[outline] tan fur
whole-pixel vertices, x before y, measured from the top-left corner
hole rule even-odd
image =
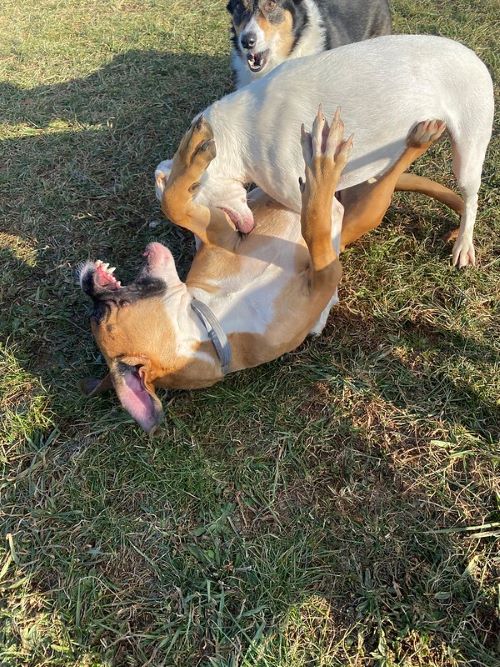
[[[199,344],[193,345],[193,357],[185,357],[181,359],[177,365],[176,369],[164,375],[160,366],[154,370],[158,375],[155,381],[155,386],[171,389],[184,389],[191,390],[211,386],[224,377],[220,371],[220,365],[212,343],[205,341]],[[207,356],[212,357],[212,362],[203,361],[195,356],[197,352],[202,352]]]
[[[403,173],[398,178],[395,189],[397,191],[401,191],[421,193],[443,203],[455,211],[458,215],[462,215],[464,207],[463,199],[449,188],[428,178],[412,173]]]
[[[406,148],[394,165],[379,178],[370,183],[366,182],[354,187],[341,191],[340,198],[345,210],[342,228],[341,248],[353,243],[366,233],[380,225],[390,204],[394,190],[416,191],[424,193],[444,203],[459,213],[463,208],[463,202],[461,198],[446,187],[428,179],[405,173],[409,166],[429,149],[435,139],[427,141],[420,141],[413,135],[418,133],[419,125],[409,136]],[[434,131],[438,138],[444,130],[444,124]],[[435,127],[435,122],[431,129]]]
[[[297,216],[259,191],[258,197],[253,197],[249,202],[256,221],[256,227],[244,241],[238,236],[232,245],[232,250],[209,244],[201,246],[193,260],[186,282],[189,288],[198,287],[212,293],[219,291],[223,279],[233,276],[241,275],[244,258],[258,257],[263,244],[267,245],[270,250],[276,244],[277,252],[291,224],[297,221]],[[296,261],[297,273],[309,264],[309,255],[305,242],[300,238],[296,243]]]
[[[269,249],[283,243],[296,216],[261,192],[256,193],[251,202],[257,226],[244,243],[222,212],[211,210],[193,203],[190,185],[199,179],[207,164],[205,158],[193,157],[192,147],[206,138],[206,128],[194,128],[188,133],[179,147],[177,160],[166,187],[162,203],[164,212],[177,223],[193,230],[204,242],[194,259],[186,281],[189,288],[199,288],[215,294],[224,278],[240,274],[243,258],[258,257],[263,244]],[[275,319],[264,336],[233,334],[234,370],[265,362],[292,348],[305,336],[331,294],[331,285],[340,280],[340,268],[332,246],[330,234],[330,206],[334,190],[344,164],[340,161],[327,172],[320,190],[307,193],[307,202],[302,213],[302,232],[309,245],[309,252],[303,239],[296,241],[296,274],[284,286],[279,302],[292,305],[297,312],[311,311],[292,340],[286,340],[290,328],[284,307],[278,308]],[[95,327],[94,335],[107,360],[119,357],[147,357],[151,360],[153,381],[164,386],[174,386],[164,382],[165,376],[175,377],[175,386],[181,386],[185,379],[191,389],[198,371],[196,364],[191,364],[189,359],[178,358],[172,346],[173,328],[158,298],[149,298],[111,312],[105,326]],[[402,172],[430,146],[430,142],[419,146],[408,146],[395,165],[374,184],[363,184],[343,193],[342,201],[345,207],[342,244],[349,243],[380,224]],[[311,300],[311,281],[313,277],[323,285],[315,299]],[[205,349],[216,361],[211,344],[206,344]],[[311,274],[308,269],[311,256],[316,270]],[[316,168],[325,172],[324,160]]]
[[[232,349],[231,372],[270,361],[295,348],[304,340],[331,299],[341,279],[341,266],[332,244],[332,205],[335,190],[350,149],[350,142],[337,141],[337,148],[328,154],[329,138],[335,134],[319,113],[314,125],[311,145],[315,151],[326,141],[325,153],[306,161],[306,173],[300,222],[302,237],[298,233],[298,216],[275,202],[262,192],[255,190],[250,199],[257,227],[244,241],[222,211],[210,209],[193,201],[195,186],[215,154],[211,129],[202,118],[189,130],[181,143],[163,194],[162,209],[172,221],[196,233],[203,242],[193,261],[186,283],[188,293],[197,289],[220,298],[232,300],[233,285],[251,285],[269,265],[274,271],[283,264],[279,295],[273,304],[274,316],[264,333],[252,333],[242,330],[228,334]],[[187,335],[178,322],[183,310],[170,314],[162,297],[141,298],[127,306],[112,306],[103,320],[93,324],[93,333],[110,369],[115,384],[121,380],[117,368],[118,362],[139,367],[145,388],[157,403],[154,387],[193,389],[209,386],[224,377],[212,342],[193,340],[191,346],[180,348],[181,338]],[[381,223],[395,188],[414,185],[458,208],[462,200],[446,188],[426,179],[403,174],[409,165],[427,150],[433,141],[415,141],[421,136],[438,137],[445,125],[427,122],[432,132],[422,133],[418,126],[410,136],[405,150],[393,167],[373,183],[366,183],[341,194],[345,210],[341,244],[350,243]],[[89,386],[93,394],[109,386],[109,379]],[[308,133],[303,133],[303,147],[307,145]]]
[[[99,323],[92,322],[92,331],[99,347],[103,353],[108,363],[115,359],[149,359],[157,372],[152,380],[183,366],[183,361],[178,359],[175,350],[174,328],[165,310],[162,306],[162,299],[157,297],[143,299],[130,305],[116,306],[111,306],[104,320]]]
[[[261,6],[261,10],[256,14],[255,19],[260,28],[264,34],[267,43],[276,39],[276,53],[285,58],[289,56],[293,47],[293,18],[291,13],[287,10],[283,10],[279,16],[280,20],[273,22],[269,21]],[[233,17],[233,26],[237,37],[239,37],[246,27],[249,21],[245,20],[240,23],[236,23]]]
[[[192,346],[192,356],[179,356],[176,350],[176,339],[175,328],[163,305],[161,297],[145,298],[128,306],[112,307],[104,321],[99,324],[92,322],[92,331],[98,345],[110,368],[118,360],[128,365],[144,364],[146,368],[146,381],[152,387],[194,389],[211,385],[223,376],[214,372],[218,362],[212,343],[204,342]],[[213,358],[213,364],[195,357],[198,350]],[[109,382],[103,388],[109,388]]]
[[[267,43],[276,40],[276,53],[283,57],[288,57],[292,51],[293,43],[293,17],[289,11],[285,10],[282,13],[282,20],[278,22],[270,22],[262,12],[256,18],[257,23],[263,32]]]
[[[208,164],[216,155],[215,144],[213,140],[213,132],[201,117],[184,136],[174,157],[173,166],[165,187],[162,199],[162,209],[167,218],[174,220],[176,224],[194,233],[206,245],[213,245],[233,249],[238,240],[237,232],[225,213],[218,209],[210,209],[196,204],[193,200],[193,195]],[[207,142],[206,150],[199,152],[200,143]]]

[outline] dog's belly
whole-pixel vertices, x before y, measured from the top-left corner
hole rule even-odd
[[[346,104],[342,104],[342,115],[345,122],[345,138],[354,133],[354,147],[349,161],[344,170],[338,185],[338,191],[366,181],[383,173],[397,159],[404,149],[409,129],[418,121],[427,118],[440,118],[442,114],[438,112],[430,113],[428,108],[419,114],[418,110],[399,118],[387,132],[389,126],[374,122],[374,118],[368,118],[365,125],[362,118],[352,118]],[[284,137],[281,146],[285,149],[279,159],[268,154],[258,158],[255,163],[260,166],[252,175],[254,182],[280,203],[300,213],[301,199],[298,181],[304,174],[303,159],[299,142],[294,143]],[[335,110],[324,100],[323,107],[327,117],[332,117]],[[306,125],[311,128],[313,119],[309,113],[310,122]],[[296,125],[300,129],[300,121]],[[262,151],[266,153],[266,146]]]

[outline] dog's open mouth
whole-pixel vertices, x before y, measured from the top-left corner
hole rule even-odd
[[[94,263],[95,277],[94,279],[99,286],[106,289],[117,289],[121,287],[121,282],[117,280],[113,274],[117,267],[112,267],[110,268],[108,263],[104,263],[100,260],[98,260]]]
[[[248,53],[246,57],[247,57],[247,63],[250,70],[255,73],[259,72],[264,68],[268,61],[269,54],[269,50],[257,53]]]

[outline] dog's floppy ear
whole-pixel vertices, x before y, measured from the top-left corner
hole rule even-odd
[[[101,380],[93,378],[86,378],[80,382],[80,388],[86,396],[91,397],[102,393],[114,387],[121,404],[146,432],[153,434],[164,417],[161,403],[156,395],[153,384],[148,380],[149,362],[143,363],[143,360],[129,359],[127,364],[120,360],[112,363],[111,371]]]
[[[156,395],[153,384],[149,378],[149,360],[127,359],[113,362],[110,375],[117,395],[123,407],[147,433],[153,434],[163,418],[163,409],[160,401]]]
[[[113,388],[112,378],[110,373],[107,373],[105,377],[101,380],[94,378],[86,378],[80,381],[79,386],[81,390],[86,396],[91,397],[98,395]]]

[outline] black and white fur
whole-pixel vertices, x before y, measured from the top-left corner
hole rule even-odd
[[[285,60],[314,54],[343,45],[391,33],[391,15],[387,0],[229,0],[227,8],[232,17],[232,62],[237,89],[268,73]]]

